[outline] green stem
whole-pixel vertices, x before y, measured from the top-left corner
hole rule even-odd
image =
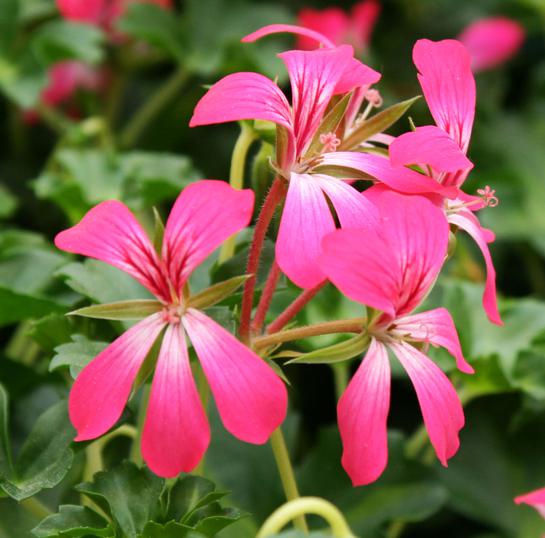
[[[120,145],[124,148],[130,148],[136,143],[141,135],[152,121],[179,92],[184,85],[188,77],[186,70],[180,67],[174,73],[138,111],[132,118],[123,130],[120,137]]]
[[[40,501],[35,497],[31,497],[20,501],[20,505],[25,508],[28,512],[36,517],[41,520],[47,517],[53,513]]]
[[[131,449],[130,460],[140,466],[143,462],[140,447],[143,427],[144,425],[151,389],[151,384],[149,383],[144,385],[141,399],[138,411],[136,429],[136,434]]]
[[[337,400],[340,398],[345,391],[348,385],[350,371],[349,370],[349,362],[344,361],[337,363],[331,365],[334,377],[335,388]]]
[[[73,124],[73,122],[58,110],[41,103],[36,106],[36,110],[43,122],[59,135],[63,135]]]
[[[273,432],[270,438],[270,443],[281,480],[287,501],[292,501],[300,498],[299,492],[297,486],[294,471],[290,459],[284,436],[280,427]],[[294,519],[294,526],[303,532],[308,534],[308,527],[304,515],[300,515]]]
[[[332,321],[319,323],[312,325],[287,330],[275,333],[254,338],[252,342],[254,348],[262,348],[304,338],[326,334],[341,333],[360,333],[367,318],[352,318],[354,319]]]
[[[242,122],[240,133],[234,147],[231,162],[229,184],[236,189],[242,189],[244,185],[244,172],[247,155],[250,147],[256,138],[253,129],[246,124]],[[236,233],[225,241],[221,248],[219,256],[219,263],[223,263],[233,256],[235,250],[236,240]]]
[[[355,538],[346,521],[342,513],[330,502],[317,497],[304,497],[289,502],[277,509],[265,522],[257,534],[256,538],[266,538],[276,534],[290,521],[299,517],[304,517],[304,514],[314,514],[320,516],[327,521],[330,527],[333,538]]]

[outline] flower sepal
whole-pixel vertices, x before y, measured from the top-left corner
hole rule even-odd
[[[243,285],[246,280],[252,276],[248,274],[235,277],[229,279],[214,285],[190,297],[189,297],[187,306],[190,307],[201,310],[217,304],[234,293],[239,287]]]
[[[162,310],[164,306],[160,301],[154,300],[130,300],[111,303],[94,305],[78,309],[66,314],[70,316],[79,316],[97,319],[116,320],[139,320],[147,317]]]
[[[369,347],[370,338],[367,333],[363,332],[351,338],[342,342],[301,355],[285,363],[288,364],[329,364],[336,363],[351,359],[362,354]]]

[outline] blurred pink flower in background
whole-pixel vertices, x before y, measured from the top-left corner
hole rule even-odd
[[[380,3],[376,0],[365,0],[354,5],[349,14],[340,8],[336,7],[319,10],[308,8],[303,9],[299,12],[297,20],[298,25],[317,31],[329,38],[335,45],[352,44],[358,54],[365,52],[369,45],[371,34],[375,25],[381,9]],[[299,36],[297,43],[297,49],[310,50],[316,48],[317,42],[309,36]]]
[[[519,50],[525,40],[525,31],[519,23],[506,17],[492,17],[475,21],[466,27],[458,37],[470,53],[472,60],[472,68],[474,72],[486,70],[496,67],[512,58]]]
[[[532,507],[545,519],[545,488],[542,488],[531,492],[517,497],[513,500],[517,504],[526,504]]]

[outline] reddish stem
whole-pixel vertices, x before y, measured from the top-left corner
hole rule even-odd
[[[248,257],[246,273],[253,275],[245,283],[243,291],[239,332],[240,338],[245,344],[249,343],[250,337],[250,322],[252,310],[257,270],[258,270],[261,253],[267,230],[274,215],[276,207],[280,203],[285,192],[285,187],[281,179],[276,178],[273,183],[265,199],[256,223]]]
[[[281,272],[281,271],[275,259],[273,262],[259,302],[255,312],[253,320],[251,323],[251,330],[253,334],[257,334],[262,330],[266,315],[270,307],[273,297]]]
[[[326,285],[327,281],[324,282],[310,289],[304,291],[270,324],[268,326],[266,332],[269,334],[274,333],[279,331],[300,312],[309,301]]]

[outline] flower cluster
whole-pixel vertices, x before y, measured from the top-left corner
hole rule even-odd
[[[194,382],[186,341],[190,342],[208,381],[225,428],[244,442],[264,443],[285,418],[288,398],[284,384],[266,360],[269,349],[262,338],[272,338],[281,328],[264,337],[258,323],[248,330],[262,242],[277,207],[283,206],[276,243],[275,275],[263,291],[259,309],[269,300],[280,271],[298,286],[311,292],[329,282],[368,311],[357,327],[365,356],[338,404],[338,422],[344,448],[342,463],[355,486],[377,480],[387,464],[387,419],[390,402],[390,352],[399,360],[414,386],[430,440],[442,465],[457,452],[465,414],[452,382],[427,355],[429,344],[447,349],[461,372],[474,373],[463,355],[454,322],[446,308],[417,311],[434,284],[451,251],[451,239],[459,229],[469,233],[481,250],[488,270],[482,304],[491,322],[501,324],[496,297],[495,274],[488,246],[495,235],[481,226],[475,212],[498,203],[493,190],[488,186],[471,195],[461,189],[473,166],[467,155],[474,118],[476,94],[470,54],[458,40],[418,41],[412,53],[422,90],[435,124],[418,127],[396,138],[368,128],[370,110],[382,103],[375,85],[382,75],[356,58],[352,45],[340,44],[313,28],[272,24],[242,39],[248,43],[277,32],[290,32],[315,43],[316,48],[279,53],[288,73],[291,87],[290,100],[273,81],[257,73],[232,73],[213,85],[197,104],[190,123],[192,127],[243,120],[258,120],[276,125],[276,156],[271,164],[276,176],[256,222],[242,302],[239,340],[201,311],[207,304],[191,293],[188,282],[191,272],[221,244],[251,222],[254,193],[235,189],[220,181],[202,180],[182,190],[167,221],[160,247],[155,247],[129,210],[117,201],[104,202],[90,211],[78,225],[57,235],[56,244],[60,249],[102,260],[129,273],[155,296],[147,315],[104,350],[79,374],[70,394],[70,416],[81,440],[93,439],[105,433],[117,422],[156,341],[160,344],[142,438],[142,456],[153,471],[167,477],[195,468],[209,444],[210,430]]]

